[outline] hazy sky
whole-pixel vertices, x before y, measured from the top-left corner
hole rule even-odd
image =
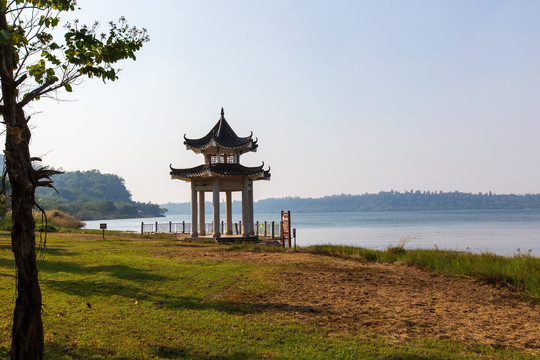
[[[152,39],[138,55],[137,62],[123,62],[119,81],[105,85],[100,80],[89,80],[74,89],[73,94],[58,94],[66,102],[44,101],[34,104],[32,154],[43,157],[44,163],[67,170],[97,169],[123,177],[135,200],[159,203],[190,201],[190,184],[169,178],[169,164],[184,168],[201,164],[204,158],[184,149],[183,134],[193,138],[205,135],[218,119],[223,105],[226,117],[239,136],[248,136],[251,130],[259,140],[258,152],[242,156],[243,165],[271,165],[272,180],[255,184],[255,199],[289,196],[318,197],[333,194],[415,190],[514,193],[540,193],[540,1],[274,1],[164,1],[153,3],[135,0],[80,0],[77,17],[87,24],[99,19],[104,25],[123,14],[131,24],[147,28]]]

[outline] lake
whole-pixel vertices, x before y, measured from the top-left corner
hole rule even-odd
[[[416,211],[370,212],[320,213],[291,213],[292,227],[297,229],[297,246],[305,246],[319,244],[339,244],[381,249],[396,245],[401,239],[407,239],[406,248],[434,248],[476,252],[487,251],[502,255],[510,255],[529,252],[536,257],[540,256],[540,210],[462,210],[458,211]],[[190,221],[190,215],[171,215],[159,218],[86,221],[86,228],[99,229],[99,223],[108,223],[108,230],[121,230],[140,231],[142,221],[149,224],[156,221],[160,223]],[[280,214],[256,214],[255,221],[264,222],[279,221]],[[241,214],[233,214],[233,222],[241,221]],[[206,214],[207,221],[212,219],[212,215]]]

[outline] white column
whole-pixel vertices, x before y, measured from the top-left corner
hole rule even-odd
[[[203,236],[206,235],[205,216],[205,192],[203,191],[199,191],[199,235]]]
[[[249,236],[249,227],[248,206],[248,180],[246,176],[244,179],[243,177],[242,192],[242,236],[245,237]]]
[[[228,235],[232,235],[233,231],[232,226],[232,195],[231,191],[226,191],[226,234]]]
[[[220,191],[219,193],[220,187],[219,178],[214,178],[213,187],[213,236],[216,238],[220,238],[221,234],[220,233]]]
[[[198,237],[197,225],[197,193],[195,184],[192,180],[191,185],[191,236],[194,237]]]
[[[249,223],[250,235],[254,235],[255,234],[254,227],[254,221],[253,200],[253,183],[251,179],[249,182],[248,199],[249,197],[248,206]]]

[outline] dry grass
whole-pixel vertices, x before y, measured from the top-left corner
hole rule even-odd
[[[53,226],[57,228],[68,229],[79,229],[84,227],[84,223],[59,210],[51,210],[46,212],[48,225]],[[34,217],[36,220],[36,225],[37,223],[40,227],[42,223],[42,216],[41,212],[34,212]]]

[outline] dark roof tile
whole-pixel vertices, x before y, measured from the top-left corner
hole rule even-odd
[[[170,167],[171,171],[169,175],[182,178],[194,178],[201,177],[205,175],[215,174],[223,176],[249,176],[261,174],[261,179],[270,179],[270,169],[266,170],[263,169],[264,163],[260,166],[254,167],[247,167],[240,164],[216,163],[218,164],[204,164],[192,168],[182,169],[177,169]]]
[[[192,148],[199,149],[203,149],[211,146],[213,139],[218,146],[229,148],[238,148],[247,146],[251,143],[250,150],[254,151],[257,147],[257,140],[253,141],[252,138],[253,133],[247,137],[239,137],[224,118],[224,112],[222,107],[221,116],[219,120],[206,136],[198,139],[188,139],[184,134],[184,144]]]

